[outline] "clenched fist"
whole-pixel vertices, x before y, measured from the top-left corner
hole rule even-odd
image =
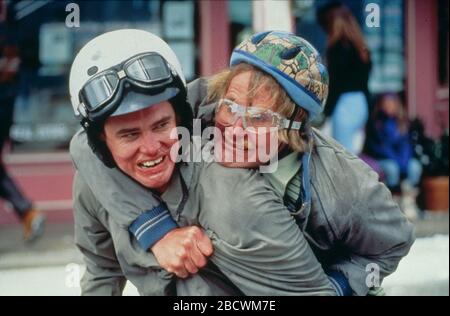
[[[213,246],[208,236],[197,226],[189,226],[187,227],[177,228],[169,232],[150,249],[152,251],[161,267],[181,278],[186,278],[191,274],[197,273],[199,269],[205,266],[207,262],[207,258],[213,253]]]

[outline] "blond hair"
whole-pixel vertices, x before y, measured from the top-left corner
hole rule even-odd
[[[294,103],[283,88],[279,85],[277,81],[271,76],[249,64],[242,63],[223,71],[210,78],[208,84],[208,102],[213,102],[223,98],[227,91],[233,78],[240,74],[247,72],[251,72],[251,77],[246,99],[250,100],[263,88],[268,90],[271,96],[271,102],[277,106],[271,109],[284,117],[291,119],[295,113],[294,120],[302,122],[302,124],[306,124],[308,116],[307,112]],[[308,150],[311,141],[302,127],[302,131],[294,130],[289,131],[285,129],[279,131],[279,139],[282,144],[286,144],[294,151],[302,153]]]

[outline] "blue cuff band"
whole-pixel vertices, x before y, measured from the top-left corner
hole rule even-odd
[[[328,278],[335,289],[337,294],[340,296],[352,296],[353,292],[347,279],[341,272],[333,270],[329,271],[327,271]]]
[[[164,205],[160,203],[160,205],[142,214],[130,225],[129,230],[136,238],[139,244],[143,249],[147,251],[149,249],[166,234],[170,231],[177,227],[177,225]]]

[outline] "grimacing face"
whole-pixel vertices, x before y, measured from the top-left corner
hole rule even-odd
[[[166,190],[173,173],[175,166],[175,162],[171,159],[170,154],[172,146],[179,146],[178,139],[171,139],[170,136],[172,129],[176,128],[176,116],[173,107],[169,102],[165,101],[142,110],[119,116],[110,117],[106,122],[104,128],[104,137],[107,145],[118,167],[125,173],[144,186],[162,193]]]
[[[260,134],[249,132],[242,133],[239,129],[230,133],[230,129],[226,128],[219,123],[219,119],[216,115],[216,122],[215,126],[221,131],[221,137],[215,137],[215,152],[219,148],[221,149],[216,157],[222,166],[234,168],[256,168],[268,162],[268,156],[262,157],[259,153],[273,153],[270,146],[276,146],[276,154],[279,145],[277,132]],[[251,100],[248,99],[248,93],[252,75],[251,71],[246,71],[237,75],[232,79],[228,88],[223,98],[228,99],[241,105],[247,107],[254,106],[260,108],[269,109],[276,112],[276,104],[273,104],[273,98],[269,90],[263,86],[258,89]],[[239,127],[243,128],[243,123],[240,117],[231,127]],[[238,152],[240,152],[244,159],[237,160]],[[236,139],[243,139],[245,140],[237,143]],[[226,158],[233,157],[232,161]]]

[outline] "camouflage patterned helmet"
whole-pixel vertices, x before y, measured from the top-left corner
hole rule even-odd
[[[318,114],[322,112],[328,93],[328,86],[329,82],[328,73],[325,66],[322,64],[320,56],[316,49],[306,40],[291,33],[278,31],[269,31],[256,34],[249,39],[244,41],[234,49],[231,57],[230,64],[232,66],[242,63],[247,63],[252,65],[273,76],[276,80],[285,90],[295,103],[306,110],[309,114],[309,119],[313,119]]]

